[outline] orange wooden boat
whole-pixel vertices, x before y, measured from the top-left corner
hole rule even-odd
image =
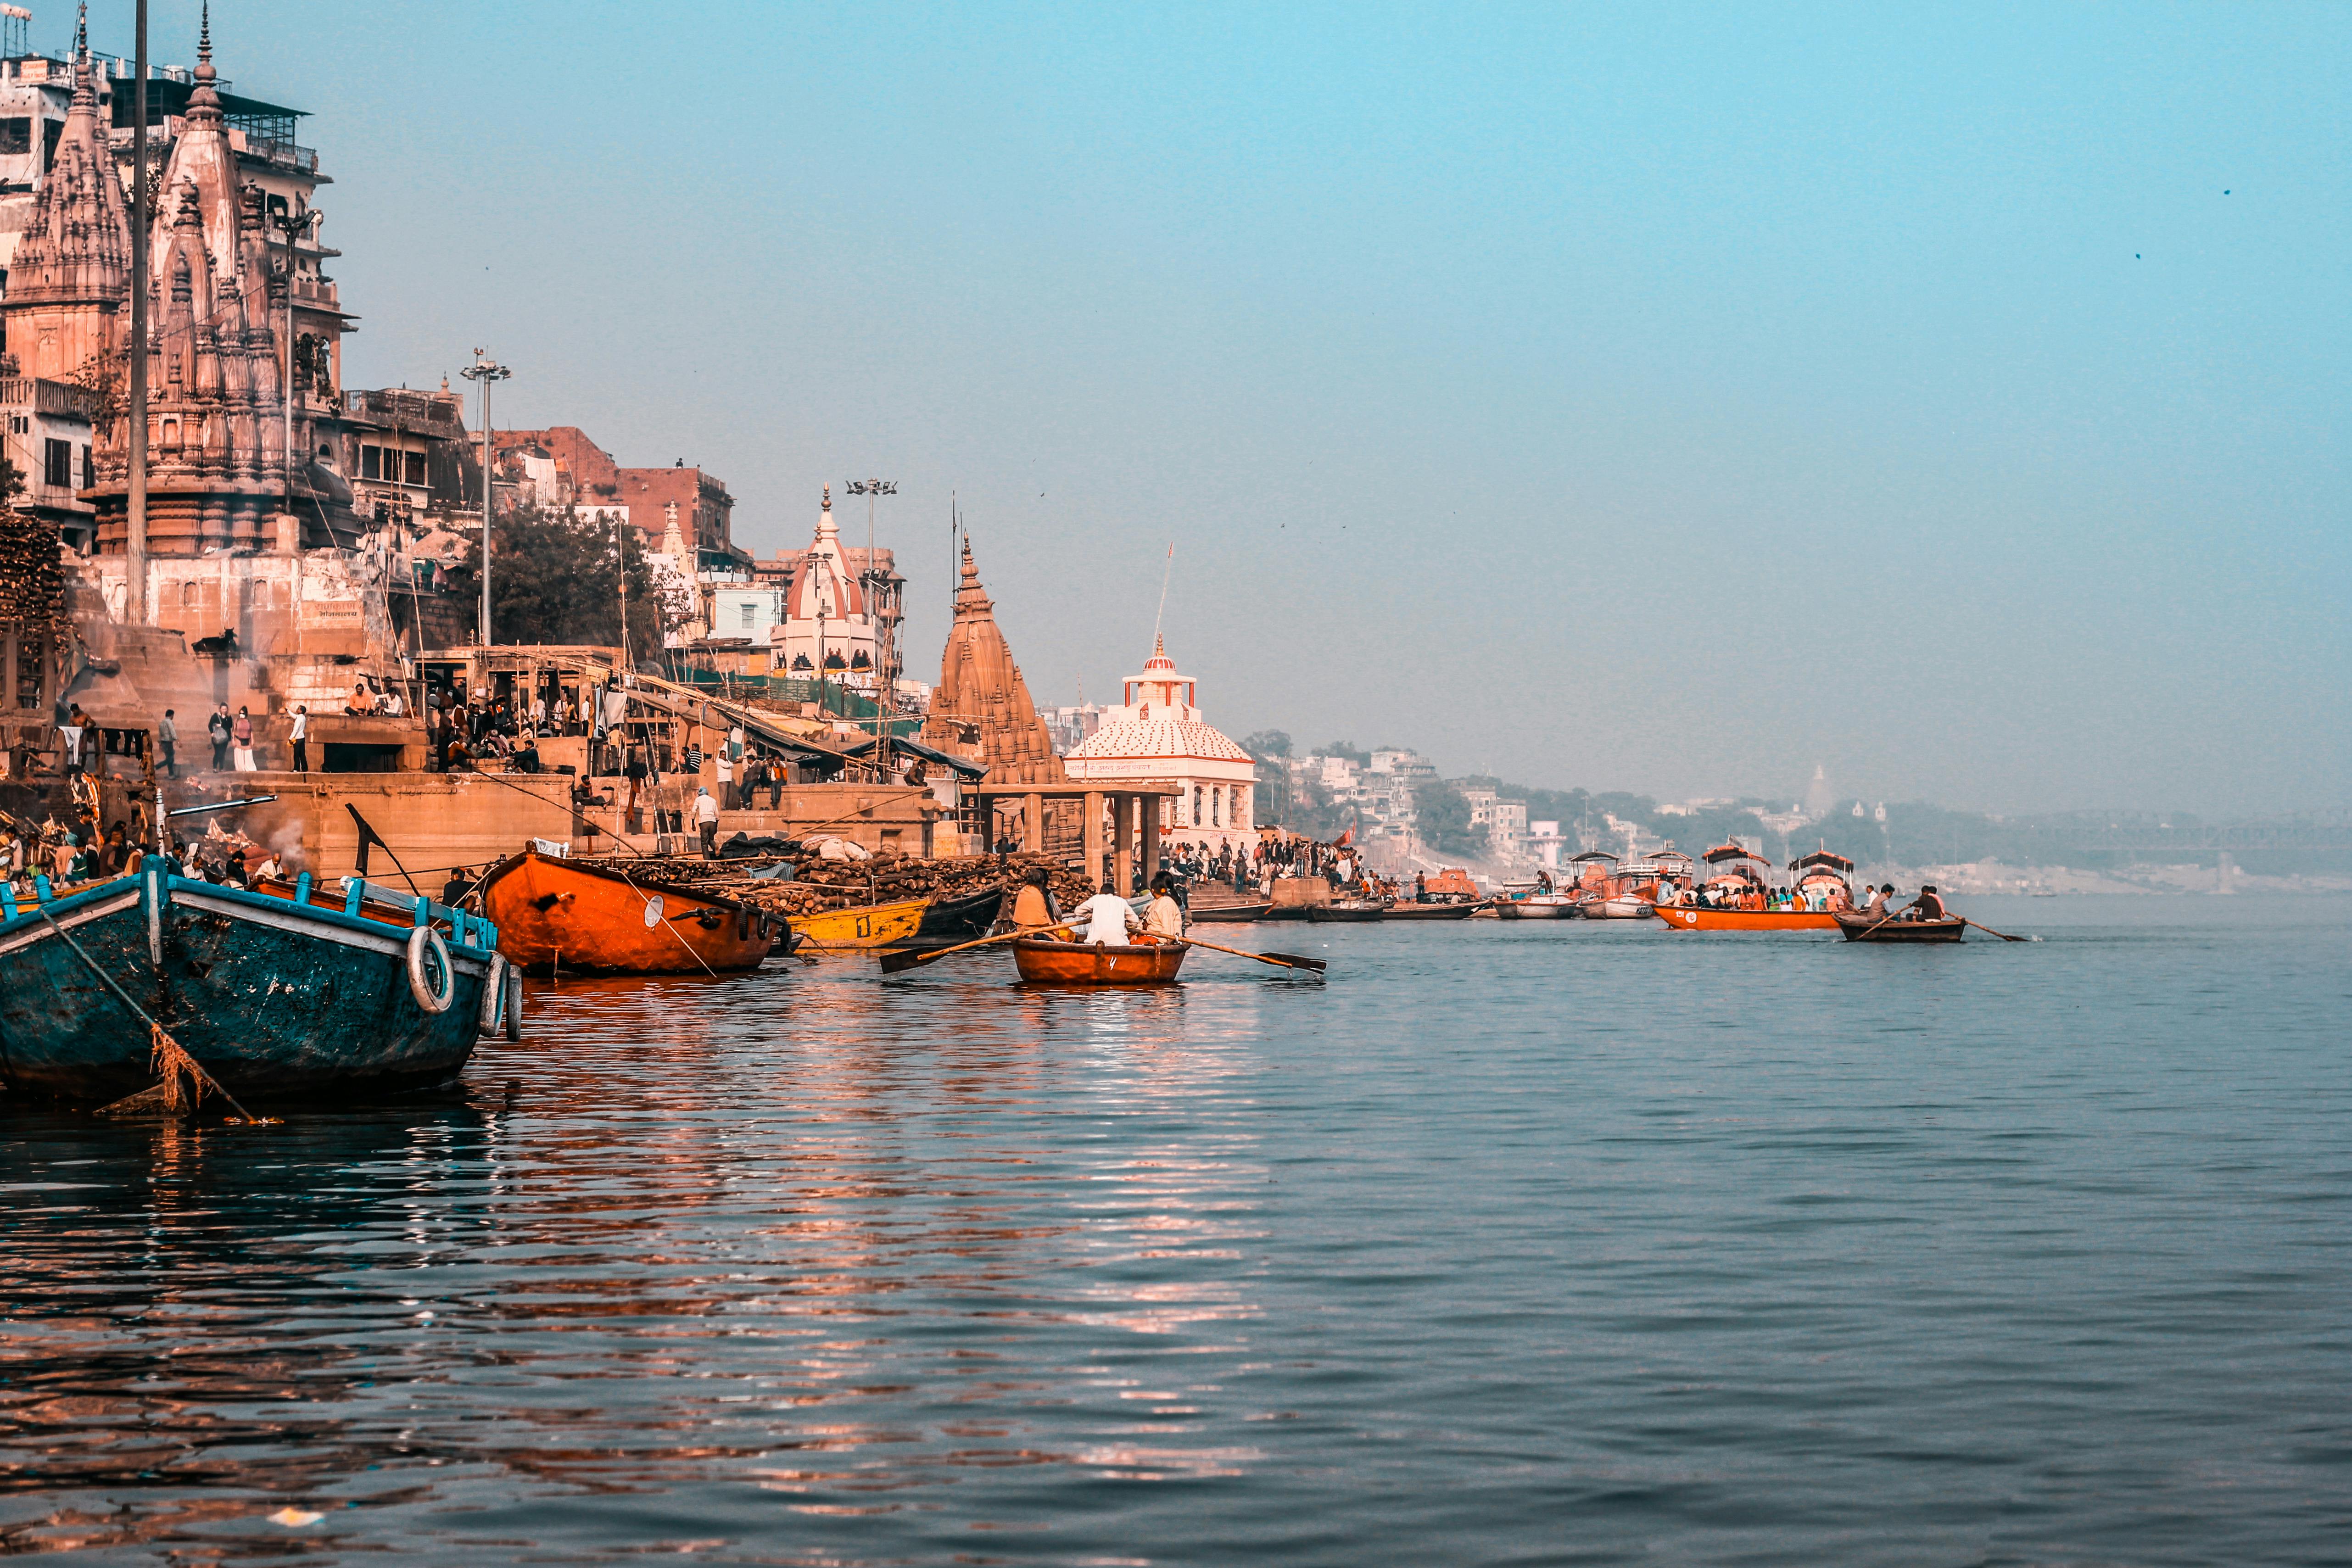
[[[1021,980],[1027,982],[1077,986],[1117,986],[1168,984],[1175,980],[1189,945],[1178,941],[1121,946],[1025,938],[1012,944]]]
[[[494,866],[480,887],[484,913],[499,929],[499,952],[528,973],[546,976],[560,968],[577,972],[615,974],[723,973],[756,968],[790,932],[784,920],[725,896],[632,877],[625,863],[553,857],[529,850]]]
[[[1780,931],[1807,929],[1828,930],[1837,929],[1837,916],[1834,911],[1724,909],[1687,905],[1659,905],[1653,912],[1657,918],[1675,929],[1709,931]]]

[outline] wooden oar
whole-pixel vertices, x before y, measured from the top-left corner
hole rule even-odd
[[[2029,942],[2038,938],[2012,936],[2000,932],[1962,916],[1963,924],[2008,942]]]
[[[1183,940],[1190,946],[1256,960],[1276,967],[1303,969],[1318,975],[1328,967],[1326,961],[1294,955],[1269,953],[1262,954],[1206,942],[1187,936]]]
[[[1035,936],[1058,927],[1040,927],[1034,930],[1014,931],[950,946],[924,951],[887,950],[880,955],[881,972],[886,975],[899,973],[956,953],[1010,941],[1024,936]]]

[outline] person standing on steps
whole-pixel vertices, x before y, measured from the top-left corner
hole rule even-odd
[[[166,708],[156,730],[162,768],[167,778],[176,779],[175,751],[178,737],[173,710]]]
[[[692,808],[692,812],[704,859],[716,860],[716,835],[719,823],[719,807],[706,787],[698,787]]]
[[[291,746],[293,769],[299,773],[307,773],[309,769],[307,751],[307,705],[297,705],[291,719],[289,736]]]
[[[228,769],[231,724],[227,704],[224,701],[218,704],[206,725],[212,750],[211,770],[221,771]]]

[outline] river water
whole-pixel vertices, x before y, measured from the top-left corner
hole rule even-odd
[[[282,1129],[121,1127],[24,1110],[0,1118],[7,1228],[0,1286],[0,1552],[77,1551],[85,1562],[563,1563],[678,1552],[724,1563],[2321,1563],[2352,1556],[2352,903],[2149,898],[1972,901],[1969,913],[2045,941],[1912,950],[1579,923],[1222,929],[1332,963],[1326,986],[1197,952],[1180,988],[1125,995],[1024,990],[994,956],[883,983],[867,962],[790,963],[731,982],[574,983],[534,991],[524,1044],[485,1047],[462,1099],[297,1117]]]

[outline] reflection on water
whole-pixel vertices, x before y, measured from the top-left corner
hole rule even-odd
[[[742,981],[578,982],[534,991],[527,1043],[487,1049],[463,1097],[252,1129],[133,1125],[20,1111],[1,1124],[11,1244],[0,1262],[0,1551],[89,1550],[124,1563],[396,1553],[424,1562],[565,1562],[665,1550],[740,1563],[1652,1560],[2266,1559],[2326,1556],[2346,1479],[2347,1155],[2342,913],[2299,934],[2068,904],[2049,944],[1895,953],[1570,925],[1294,929],[1336,966],[1325,988],[1207,963],[1173,989],[1028,989],[986,956],[884,985],[863,961],[782,966]]]

